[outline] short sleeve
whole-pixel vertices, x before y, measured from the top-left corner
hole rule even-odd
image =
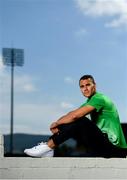
[[[90,99],[85,103],[81,105],[81,107],[89,105],[94,107],[97,111],[98,113],[104,106],[104,99],[100,97],[98,97],[95,95],[94,97],[93,95],[91,99]]]

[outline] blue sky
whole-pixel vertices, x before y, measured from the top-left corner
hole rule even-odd
[[[126,83],[127,69],[127,0],[0,0],[0,47],[1,51],[0,60],[0,115],[0,131],[5,134],[9,133],[10,125],[10,67],[5,67],[2,63],[2,49],[3,47],[24,49],[25,62],[23,67],[15,67],[15,93],[14,100],[15,104],[14,113],[14,132],[20,132],[40,134],[50,133],[49,126],[55,120],[69,111],[78,107],[86,100],[81,94],[78,85],[78,81],[81,76],[85,74],[92,74],[96,79],[98,91],[100,91],[112,98],[118,108],[120,114],[121,122],[127,122],[127,87]]]

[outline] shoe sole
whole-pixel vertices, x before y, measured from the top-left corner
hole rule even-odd
[[[39,157],[53,157],[54,156],[54,152],[50,151],[52,152],[48,151],[50,152],[45,153],[41,156]]]
[[[23,152],[29,156],[34,157],[40,158],[43,157],[53,157],[54,153],[52,150],[51,152],[49,151],[39,156],[35,155],[32,154],[28,152]]]

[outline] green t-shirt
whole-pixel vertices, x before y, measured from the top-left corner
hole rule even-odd
[[[96,92],[92,97],[87,99],[86,103],[82,104],[81,107],[88,105],[95,107],[95,109],[94,111],[90,113],[91,119],[98,127],[99,128],[100,128],[102,132],[107,134],[108,136],[109,141],[115,145],[119,147],[126,148],[127,148],[126,140],[125,139],[120,122],[119,116],[116,108],[112,101],[106,96],[100,93]]]

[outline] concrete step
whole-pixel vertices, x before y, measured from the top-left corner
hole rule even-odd
[[[0,179],[127,179],[127,159],[117,158],[106,159],[104,158],[51,158],[45,158],[17,157],[2,157],[4,158],[0,158]]]

